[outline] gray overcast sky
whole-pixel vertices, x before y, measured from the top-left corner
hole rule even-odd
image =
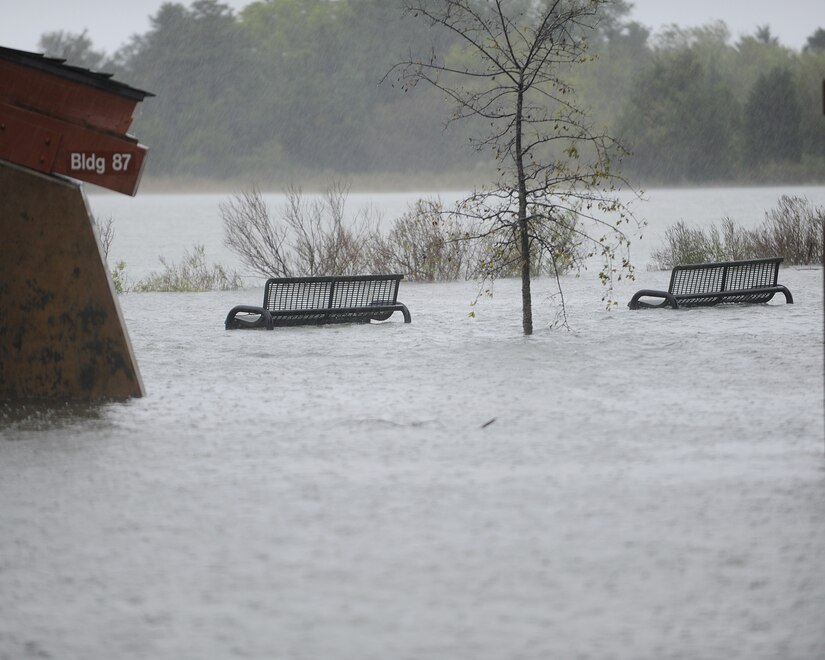
[[[86,29],[96,48],[112,52],[125,43],[132,34],[147,32],[149,25],[148,17],[156,13],[163,0],[2,0],[3,9],[0,24],[0,45],[25,50],[35,50],[41,33],[60,30],[77,33]],[[800,49],[811,34],[819,27],[825,28],[825,0],[634,0],[634,19],[657,31],[664,25],[675,23],[683,27],[701,25],[720,18],[727,23],[734,39],[744,34],[752,34],[758,26],[768,24],[783,45]],[[236,10],[248,4],[251,0],[222,0]]]

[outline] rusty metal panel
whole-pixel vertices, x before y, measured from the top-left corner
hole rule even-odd
[[[8,163],[0,163],[0,239],[2,246],[0,265],[0,400],[46,399],[71,400],[123,399],[142,396],[143,386],[112,283],[82,189],[78,183],[43,175]]]
[[[137,103],[153,94],[129,86],[112,79],[110,74],[93,72],[89,70],[67,65],[64,60],[46,57],[40,54],[0,47],[0,101],[59,117],[106,131],[125,134],[132,122],[132,114]]]
[[[53,75],[19,66],[0,59],[0,102],[58,117],[83,125],[125,135],[132,122],[132,114],[136,105],[135,101],[116,96],[91,88],[87,88]]]
[[[52,170],[58,150],[61,137],[58,131],[41,126],[34,122],[26,121],[25,117],[13,109],[0,104],[0,160],[7,160],[41,172],[47,173]]]

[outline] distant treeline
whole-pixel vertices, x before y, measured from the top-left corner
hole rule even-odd
[[[271,0],[251,3],[238,13],[214,0],[198,0],[189,5],[165,3],[152,18],[149,32],[136,36],[113,55],[97,51],[86,34],[47,33],[39,44],[45,54],[67,58],[71,64],[112,72],[122,81],[157,94],[142,103],[132,131],[150,148],[149,175],[155,177],[243,178],[253,174],[258,182],[297,180],[301,177],[470,172],[490,166],[491,154],[474,152],[468,145],[473,125],[450,121],[452,107],[432,89],[421,86],[406,93],[385,76],[394,64],[411,53],[449,52],[459,46],[432,32],[425,23],[403,14],[401,0]],[[647,27],[630,20],[628,3],[611,4],[591,41],[593,58],[569,71],[570,82],[596,125],[604,126],[629,147],[633,155],[624,160],[623,172],[646,183],[825,181],[825,122],[822,105],[822,79],[825,68],[825,29],[815,29],[801,53],[782,46],[766,26],[734,42],[724,22],[686,30],[674,27],[654,38]]]

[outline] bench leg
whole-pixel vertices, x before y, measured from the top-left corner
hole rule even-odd
[[[793,297],[790,291],[785,286],[781,286],[781,291],[784,295],[786,300],[786,304],[793,304],[794,302]]]
[[[398,303],[400,306],[400,310],[402,313],[404,318],[404,322],[407,323],[411,323],[411,317],[410,313],[408,309],[404,304],[400,303]]]

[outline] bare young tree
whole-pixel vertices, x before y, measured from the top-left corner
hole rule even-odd
[[[224,224],[224,244],[239,256],[249,271],[267,277],[342,275],[360,274],[369,270],[369,246],[372,239],[372,228],[380,219],[371,208],[360,209],[352,218],[345,212],[349,188],[344,184],[333,181],[321,197],[306,198],[300,188],[290,187],[286,193],[286,202],[279,221],[273,217],[260,191],[256,188],[236,195],[228,201],[220,203],[219,208]]]
[[[287,192],[287,201],[284,218],[292,233],[293,239],[292,248],[301,274],[313,276],[320,275],[354,275],[362,273],[368,269],[367,248],[369,241],[371,225],[378,221],[370,207],[358,210],[353,218],[347,218],[345,209],[350,187],[334,180],[327,188],[322,198],[307,201],[299,188],[290,188]]]
[[[293,275],[290,256],[284,244],[287,238],[287,229],[272,222],[269,209],[257,187],[238,194],[228,201],[220,203],[219,209],[224,222],[225,244],[237,254],[249,270],[267,277],[289,276]]]
[[[107,217],[103,219],[94,218],[103,252],[104,260],[108,258],[111,247],[114,240],[114,222],[112,217]]]
[[[386,236],[379,233],[373,235],[370,245],[371,262],[374,270],[381,272],[401,272],[409,279],[417,281],[436,281],[453,280],[468,276],[475,261],[468,242],[460,240],[461,230],[457,221],[444,213],[443,206],[439,200],[419,199],[400,218],[396,219]]]
[[[473,141],[478,150],[491,150],[498,163],[498,179],[493,185],[477,191],[460,205],[457,212],[482,230],[475,237],[500,243],[502,260],[491,260],[486,269],[489,278],[512,269],[512,255],[517,257],[522,286],[523,334],[533,334],[531,279],[533,265],[545,262],[561,288],[558,265],[580,264],[597,253],[604,259],[600,277],[608,287],[607,299],[615,276],[633,275],[629,259],[616,256],[629,242],[623,226],[636,220],[616,192],[628,183],[614,168],[614,161],[626,154],[621,144],[605,133],[592,129],[565,78],[571,67],[588,59],[587,39],[608,0],[406,0],[406,11],[451,34],[455,46],[446,53],[433,52],[426,58],[411,57],[395,66],[388,74],[409,89],[422,80],[438,89],[456,106],[452,120],[473,120],[482,130]],[[569,240],[572,232],[581,240]]]

